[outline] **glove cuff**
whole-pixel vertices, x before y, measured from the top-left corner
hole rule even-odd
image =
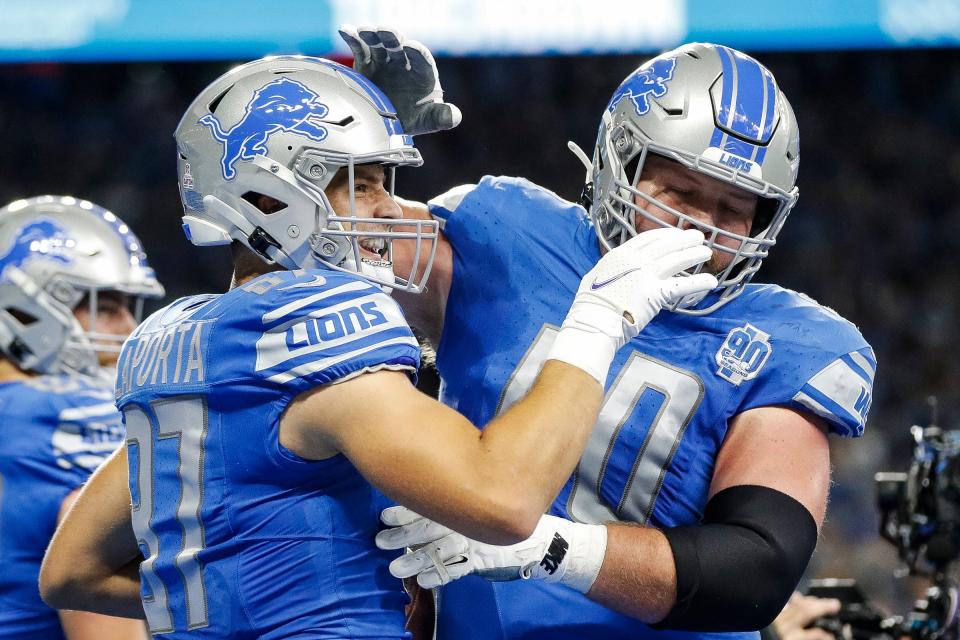
[[[619,341],[607,334],[578,325],[572,326],[565,322],[558,334],[546,359],[563,361],[581,369],[598,381],[602,388],[605,384],[609,368],[619,346]]]
[[[569,558],[566,569],[559,582],[586,595],[598,577],[605,555],[607,543],[607,529],[605,525],[597,525],[570,523],[568,528],[570,540]]]
[[[538,579],[550,583],[560,583],[583,593],[587,593],[597,578],[605,556],[607,541],[607,530],[605,525],[597,525],[576,523],[560,518],[548,515],[542,516],[535,535],[543,539],[539,559],[521,567],[520,577],[524,579]]]

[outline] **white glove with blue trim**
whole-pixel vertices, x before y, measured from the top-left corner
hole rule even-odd
[[[425,588],[435,588],[467,575],[477,575],[493,581],[532,579],[565,584],[586,594],[598,576],[606,550],[607,535],[606,526],[580,524],[549,515],[542,516],[532,536],[521,543],[504,546],[491,545],[468,538],[401,506],[384,509],[380,519],[391,528],[381,531],[376,537],[377,547],[387,550],[409,548],[405,554],[391,562],[389,568],[392,575],[399,578],[416,576],[418,584]]]
[[[667,305],[689,295],[706,292],[718,285],[716,277],[706,272],[690,276],[678,274],[708,260],[713,253],[704,243],[704,236],[700,230],[669,227],[644,232],[606,253],[582,280],[573,303],[547,358],[561,360],[584,370],[604,385],[611,361],[618,350],[634,337]]]
[[[455,105],[443,102],[443,94],[435,61],[426,46],[414,40],[406,40],[395,30],[389,28],[361,27],[345,24],[340,27],[339,33],[354,54],[354,69],[370,80],[385,93],[395,107],[405,133],[412,136],[452,129],[460,123],[463,115]]]

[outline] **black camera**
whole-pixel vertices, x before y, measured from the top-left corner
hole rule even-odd
[[[910,613],[904,616],[884,616],[868,602],[852,580],[812,581],[808,594],[841,600],[841,610],[837,614],[818,619],[813,625],[829,631],[842,640],[957,640],[958,590],[949,570],[960,554],[960,431],[946,431],[932,425],[927,427],[913,426],[914,454],[909,471],[905,473],[881,472],[876,474],[877,502],[881,515],[880,535],[896,546],[907,573],[930,578],[932,585]]]

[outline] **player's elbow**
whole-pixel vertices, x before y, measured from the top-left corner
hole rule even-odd
[[[60,562],[48,552],[42,565],[39,580],[39,588],[40,596],[47,605],[55,609],[83,609],[83,596],[87,591],[85,587],[85,581],[76,569],[76,565]]]
[[[528,538],[532,535],[543,512],[543,508],[537,503],[527,500],[515,489],[491,504],[487,514],[483,519],[485,532],[479,536],[471,536],[483,542],[498,545],[508,545],[520,542]]]

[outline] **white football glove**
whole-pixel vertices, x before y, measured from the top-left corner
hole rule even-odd
[[[664,306],[689,295],[705,292],[717,287],[717,278],[711,274],[703,273],[690,276],[678,274],[709,259],[713,252],[704,244],[704,236],[699,230],[668,227],[644,232],[606,253],[583,278],[574,301],[547,358],[566,362],[584,370],[604,385],[610,364],[617,350],[642,331]]]
[[[605,554],[607,537],[606,526],[580,524],[549,515],[542,516],[532,536],[525,541],[507,546],[497,546],[475,541],[401,506],[385,509],[381,515],[382,521],[391,527],[378,533],[375,544],[382,549],[398,549],[410,547],[405,554],[391,562],[388,570],[397,578],[416,576],[418,584],[425,588],[434,588],[471,574],[495,581],[529,579],[561,583],[586,593],[596,579]]]
[[[364,27],[359,28],[345,24],[340,27],[339,33],[354,54],[354,69],[370,80],[385,93],[395,107],[405,133],[412,136],[451,129],[457,126],[463,117],[456,105],[443,102],[443,94],[435,61],[426,46],[416,40],[406,40],[395,30],[388,28]]]

